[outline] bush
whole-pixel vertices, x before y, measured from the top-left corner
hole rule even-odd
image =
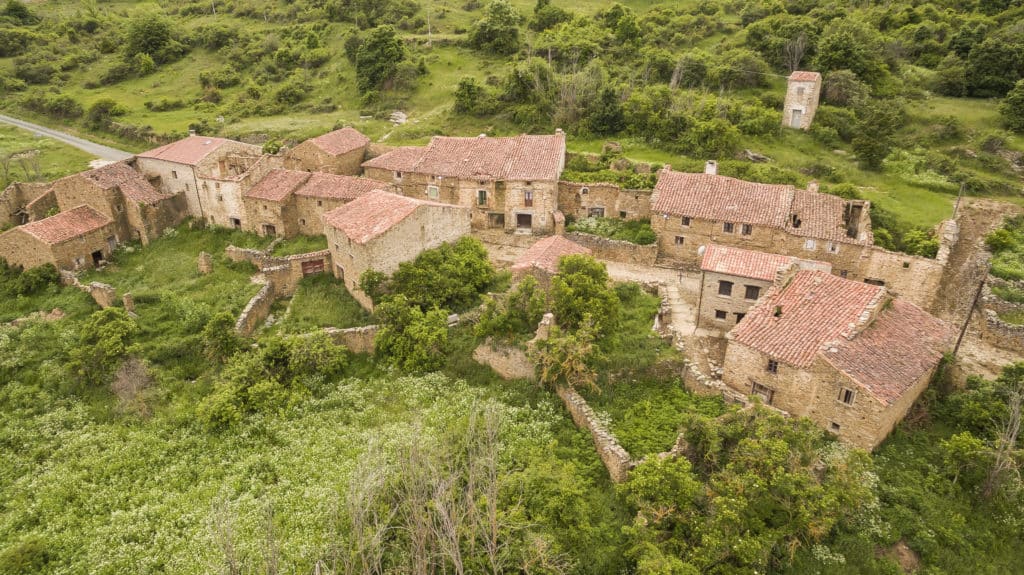
[[[586,233],[617,240],[625,241],[640,245],[652,245],[657,241],[657,237],[652,228],[649,220],[625,220],[614,218],[593,217],[582,219],[568,226],[566,231]]]
[[[91,129],[104,129],[113,118],[126,114],[127,110],[113,99],[105,98],[97,101],[91,105],[86,115],[86,120]]]
[[[479,241],[470,237],[464,237],[452,244],[446,243],[439,247],[422,252],[414,261],[401,263],[398,270],[386,281],[379,272],[367,272],[359,279],[368,294],[376,295],[375,301],[389,294],[404,295],[406,300],[424,311],[437,307],[459,311],[469,309],[477,304],[481,293],[496,280],[497,276],[488,258],[487,251]]]
[[[425,312],[415,305],[403,294],[386,297],[375,309],[381,327],[375,338],[375,353],[386,361],[407,372],[419,373],[437,370],[444,365],[448,351],[448,330],[447,323],[448,311],[435,307]]]
[[[485,297],[482,313],[474,328],[474,332],[477,337],[493,336],[507,340],[520,336],[533,334],[547,309],[545,294],[534,277],[528,275],[522,279],[512,292],[504,296]]]
[[[587,317],[592,319],[595,336],[599,338],[608,333],[617,326],[620,307],[620,302],[614,290],[609,287],[607,271],[604,264],[589,256],[581,255],[569,255],[561,258],[558,268],[558,273],[552,278],[551,285],[552,310],[559,325],[571,331],[578,329],[584,324]]]

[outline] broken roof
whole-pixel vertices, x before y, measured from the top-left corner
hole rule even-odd
[[[421,173],[445,177],[488,180],[541,181],[558,180],[564,167],[565,147],[565,133],[558,132],[552,135],[523,135],[511,137],[449,137],[435,136],[425,148],[399,148],[364,163],[364,167],[388,169],[393,171]]]
[[[153,204],[171,197],[155,189],[144,176],[124,162],[117,162],[78,174],[104,189],[119,188],[126,198],[136,203]]]
[[[330,132],[308,140],[318,148],[328,154],[334,156],[341,155],[366,146],[370,143],[370,139],[359,131],[349,127],[344,128]]]
[[[284,201],[300,186],[310,178],[311,174],[307,172],[283,169],[274,169],[267,173],[264,177],[245,193],[243,197],[276,202]]]
[[[345,234],[351,240],[359,244],[364,244],[385,233],[421,207],[428,206],[457,209],[464,209],[453,205],[416,199],[380,190],[374,190],[357,198],[346,204],[328,212],[324,216],[325,223]]]
[[[312,174],[306,182],[295,191],[295,195],[316,198],[350,200],[375,190],[391,186],[388,184],[367,178],[337,175],[317,172]]]
[[[209,155],[225,144],[232,141],[221,138],[202,136],[189,136],[185,138],[139,154],[138,157],[155,159],[187,165],[196,165]]]
[[[557,273],[560,259],[564,256],[578,254],[590,254],[591,250],[560,235],[556,235],[542,239],[535,243],[515,261],[512,267],[512,271],[521,271],[534,267],[546,271],[551,274]]]
[[[82,205],[47,218],[31,222],[15,228],[29,234],[43,242],[52,245],[64,242],[101,228],[112,223],[111,219],[107,216],[86,205]]]
[[[805,71],[793,71],[787,80],[805,82],[815,82],[821,80],[821,76],[819,72]]]

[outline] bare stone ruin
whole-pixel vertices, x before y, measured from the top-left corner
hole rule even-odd
[[[198,269],[199,273],[205,275],[213,272],[213,262],[212,255],[204,251],[198,255]]]

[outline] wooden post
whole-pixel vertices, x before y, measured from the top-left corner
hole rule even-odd
[[[965,319],[956,342],[952,355],[956,357],[972,317],[975,308],[980,297],[987,278],[988,270],[987,265],[985,271],[985,272],[979,285]]]

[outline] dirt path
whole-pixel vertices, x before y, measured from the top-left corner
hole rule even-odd
[[[51,138],[82,150],[93,155],[102,160],[113,162],[131,158],[133,154],[89,141],[69,134],[5,115],[0,115],[0,121],[37,134]]]

